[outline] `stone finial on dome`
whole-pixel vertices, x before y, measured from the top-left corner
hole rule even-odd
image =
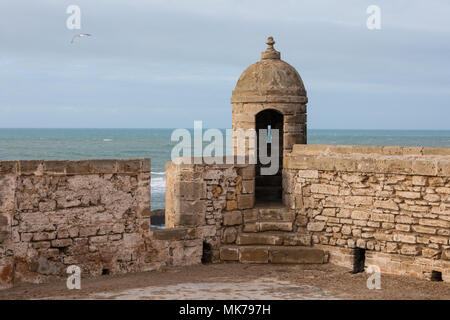
[[[263,52],[261,54],[261,60],[272,59],[280,59],[280,52],[276,51],[273,46],[274,46],[275,42],[273,38],[274,37],[269,36],[266,43],[268,45],[267,49]]]

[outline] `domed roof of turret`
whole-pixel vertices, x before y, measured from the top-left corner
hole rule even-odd
[[[253,64],[246,69],[241,75],[232,94],[232,102],[239,102],[266,101],[275,100],[279,97],[287,98],[301,97],[306,96],[306,91],[302,79],[294,67],[280,59],[280,52],[276,51],[273,46],[275,43],[272,37],[269,37],[267,42],[268,48],[261,55],[261,61]]]

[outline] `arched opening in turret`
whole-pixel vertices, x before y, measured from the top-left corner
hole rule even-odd
[[[281,203],[282,199],[282,176],[283,154],[283,115],[278,111],[271,109],[267,109],[256,114],[255,118],[255,122],[257,137],[257,158],[255,182],[255,200],[257,204],[260,203],[272,202]],[[262,135],[261,129],[267,130],[265,135]]]

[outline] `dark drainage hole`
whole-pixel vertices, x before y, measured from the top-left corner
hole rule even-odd
[[[102,275],[109,275],[110,274],[110,270],[108,269],[102,269]]]
[[[208,242],[203,242],[203,252],[201,262],[202,260],[202,264],[207,264],[212,263],[213,259],[213,252],[211,244],[207,243]]]
[[[439,282],[443,281],[442,276],[442,272],[436,271],[432,271],[431,276],[431,281]]]
[[[365,261],[365,257],[366,249],[358,248],[357,247],[354,251],[354,255],[353,268],[352,273],[355,274],[364,272]]]

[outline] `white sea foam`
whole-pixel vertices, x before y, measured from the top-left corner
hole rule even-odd
[[[151,172],[152,175],[165,175],[165,172]]]
[[[165,193],[166,181],[165,177],[152,177],[151,180],[151,188],[152,194],[156,195],[157,194],[163,194]]]
[[[103,139],[104,142],[109,142],[113,141],[113,139]]]

